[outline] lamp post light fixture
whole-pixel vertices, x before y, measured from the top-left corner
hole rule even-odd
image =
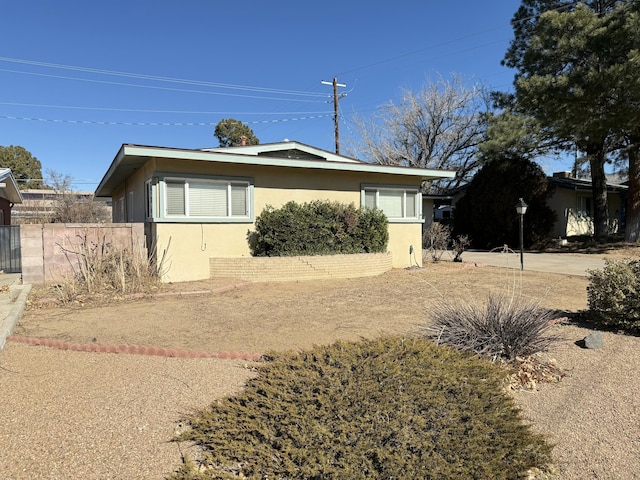
[[[523,269],[523,232],[524,216],[527,212],[528,206],[523,200],[523,198],[519,198],[519,200],[515,207],[520,219],[519,228],[520,252],[520,256],[521,272]]]

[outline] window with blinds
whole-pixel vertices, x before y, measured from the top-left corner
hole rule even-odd
[[[165,184],[165,213],[167,217],[210,218],[216,219],[249,217],[249,182],[225,181],[227,180],[166,179]]]
[[[368,186],[364,188],[363,200],[364,202],[363,206],[370,208],[377,208],[383,211],[388,219],[420,219],[420,206],[421,196],[418,189]]]

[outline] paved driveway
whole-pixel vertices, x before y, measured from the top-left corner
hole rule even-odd
[[[523,256],[524,271],[538,271],[583,276],[588,276],[587,270],[603,269],[605,263],[604,260],[607,256],[603,254],[546,253],[531,253],[525,252]],[[511,253],[478,251],[465,251],[462,256],[463,262],[483,263],[487,265],[507,268],[520,269],[520,252]]]

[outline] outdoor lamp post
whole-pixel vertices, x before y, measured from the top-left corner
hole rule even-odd
[[[520,243],[520,256],[521,272],[523,269],[523,228],[524,216],[526,213],[528,206],[521,197],[515,207],[520,219],[519,237]]]

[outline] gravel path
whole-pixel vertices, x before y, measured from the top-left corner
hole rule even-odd
[[[178,444],[170,442],[182,414],[207,405],[215,398],[235,393],[252,374],[249,364],[236,360],[196,359],[66,351],[10,342],[0,353],[0,401],[2,417],[0,424],[0,479],[34,479],[162,479],[179,465],[181,456]]]
[[[574,326],[560,326],[555,329],[566,341],[554,347],[549,353],[568,374],[562,381],[556,384],[540,384],[539,391],[529,392],[523,391],[515,393],[516,401],[523,410],[524,418],[532,422],[536,430],[548,435],[555,447],[553,452],[561,480],[579,480],[600,479],[623,480],[640,479],[640,338],[603,332],[604,345],[602,349],[583,349],[574,343],[581,340],[591,331]]]

